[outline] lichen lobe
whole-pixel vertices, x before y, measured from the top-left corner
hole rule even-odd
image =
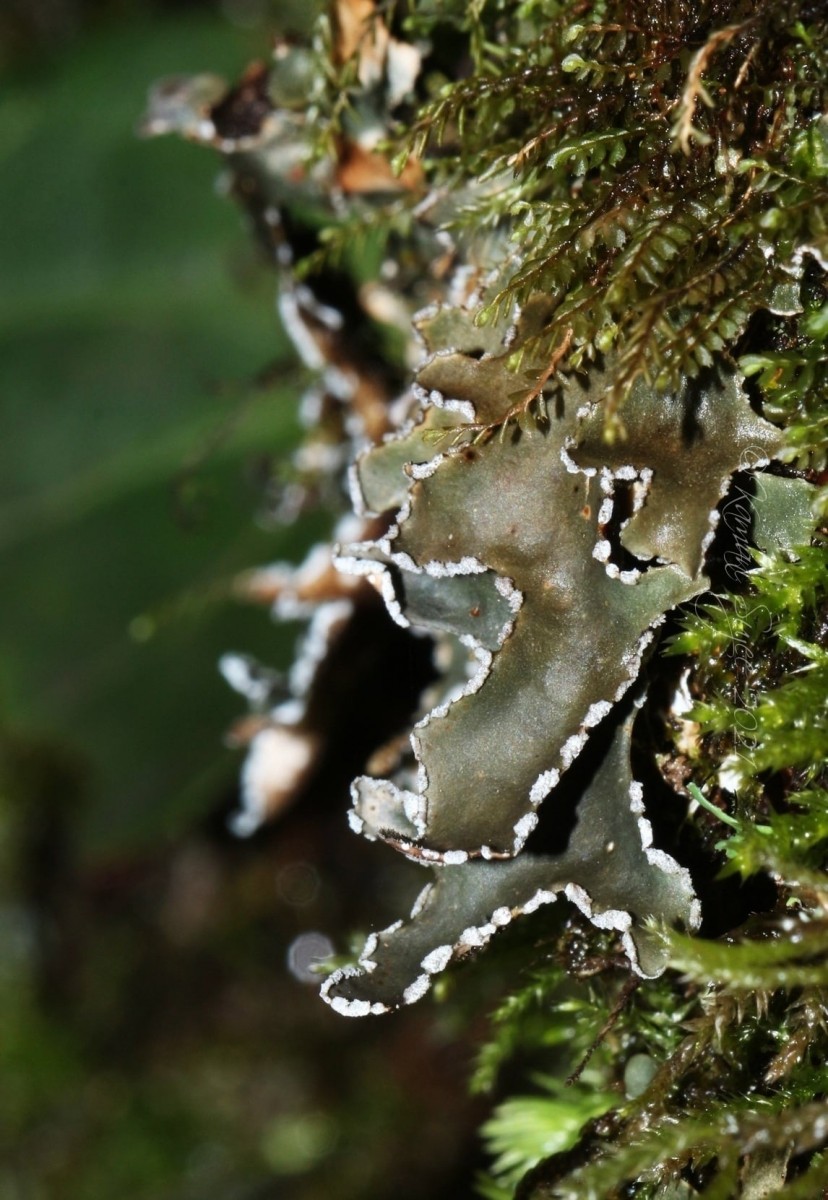
[[[564,895],[578,906],[597,926],[617,930],[635,971],[646,978],[658,974],[665,964],[660,943],[642,925],[644,916],[693,929],[699,924],[699,910],[688,873],[666,854],[650,850],[651,835],[642,823],[629,758],[635,707],[627,703],[627,717],[603,738],[602,758],[579,801],[577,821],[565,850],[555,854],[528,851],[509,861],[472,861],[460,866],[434,866],[434,879],[415,905],[410,920],[370,937],[357,966],[336,971],[323,985],[322,996],[343,1015],[359,1015],[388,1011],[414,1002],[427,992],[435,975],[452,963],[476,953],[513,920],[530,914]]]
[[[493,654],[487,676],[448,705],[421,719],[413,734],[423,795],[424,826],[410,846],[414,858],[433,858],[449,853],[516,855],[534,826],[533,811],[544,796],[538,780],[559,778],[586,744],[595,716],[617,702],[636,676],[654,628],[668,610],[706,589],[701,565],[716,506],[733,471],[747,459],[765,455],[779,442],[776,429],[753,415],[734,373],[725,371],[702,388],[690,384],[681,396],[665,396],[638,384],[625,415],[628,436],[622,447],[609,447],[602,441],[601,410],[587,386],[572,380],[543,424],[468,444],[462,440],[433,460],[434,468],[409,479],[397,522],[381,550],[402,568],[399,607],[408,616],[405,589],[414,572],[452,576],[470,562],[511,586],[522,601],[507,636],[484,640],[470,606],[459,603],[449,617],[450,598],[435,584],[431,595],[435,616],[428,618],[428,595],[412,617],[412,624],[446,629]],[[492,379],[506,369],[497,358],[473,359],[456,352],[428,360],[429,380],[457,392],[462,379],[464,400],[493,410]],[[637,556],[638,569],[622,571],[606,561],[611,550],[602,523],[609,511],[607,480],[645,481],[621,530],[622,549]],[[428,412],[420,426],[378,449],[384,473],[399,472],[407,444],[421,457]],[[369,452],[358,469],[376,485],[377,465]],[[607,385],[607,368],[591,382],[598,396]],[[476,795],[474,806],[463,801],[469,785]],[[359,782],[363,796],[371,791],[370,780]]]
[[[655,848],[641,793],[628,768],[632,716],[621,722],[606,752],[606,734],[667,611],[707,589],[702,560],[716,524],[715,510],[736,470],[764,462],[779,444],[779,431],[753,413],[734,370],[724,367],[671,396],[637,382],[624,413],[625,441],[606,444],[600,398],[612,384],[612,362],[560,384],[544,419],[510,424],[485,437],[463,427],[462,413],[425,401],[418,420],[357,462],[357,480],[366,495],[395,500],[397,521],[381,542],[348,549],[354,558],[381,559],[395,568],[394,602],[409,623],[459,640],[477,661],[464,686],[451,688],[417,723],[410,737],[417,771],[403,784],[363,777],[354,782],[352,825],[436,871],[435,882],[409,922],[378,935],[357,965],[326,982],[325,998],[353,1014],[412,1003],[427,991],[436,970],[481,948],[506,923],[564,895],[600,927],[616,929],[637,972],[656,975],[662,966],[657,945],[642,931],[644,917],[696,927],[700,916],[689,876],[669,855]],[[453,350],[428,356],[420,372],[421,394],[461,402],[489,418],[504,413],[505,352],[476,357]],[[578,820],[566,850],[552,855],[534,851],[539,820],[553,821],[571,793],[567,775],[584,754],[602,761],[577,803]],[[496,590],[511,608],[483,627],[469,587]]]

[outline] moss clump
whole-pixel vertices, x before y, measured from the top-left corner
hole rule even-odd
[[[519,537],[495,524],[548,446],[569,472],[607,486],[581,503],[586,520],[601,512],[599,539],[569,538],[565,567],[603,561],[622,587],[673,570],[689,581],[665,641],[641,674],[652,699],[634,734],[649,808],[665,854],[692,870],[706,920],[700,938],[652,928],[671,969],[632,988],[625,959],[605,930],[554,923],[501,1007],[476,1080],[489,1085],[511,1055],[533,1054],[546,1096],[505,1102],[486,1127],[501,1183],[526,1198],[817,1196],[828,1181],[824,1003],[828,975],[825,873],[828,834],[826,471],[828,287],[828,121],[825,91],[828,25],[822,4],[613,0],[459,0],[377,8],[368,0],[339,0],[304,65],[314,80],[310,117],[284,98],[290,49],[245,85],[256,103],[243,122],[244,88],[192,118],[194,89],[155,119],[208,140],[229,158],[236,193],[283,269],[283,306],[324,386],[306,445],[336,469],[355,459],[359,527],[341,561],[362,578],[336,584],[330,556],[323,571],[274,580],[269,598],[352,603],[377,581],[394,617],[430,628],[440,648],[440,678],[422,701],[412,754],[399,739],[383,748],[369,774],[398,781],[358,787],[352,824],[413,857],[439,863],[445,885],[421,901],[411,925],[371,938],[358,977],[345,973],[331,987],[361,987],[359,1013],[414,1002],[452,957],[470,957],[507,918],[538,905],[522,896],[480,916],[481,898],[498,864],[467,859],[509,857],[524,845],[467,836],[475,808],[432,803],[425,743],[457,701],[464,715],[494,692],[481,675],[469,686],[465,644],[501,678],[534,609],[521,593],[487,644],[470,630],[485,604],[518,596],[509,556],[535,534],[547,554],[565,503],[539,515],[540,486],[526,484]],[[707,408],[721,381],[733,380],[755,430],[776,427],[753,446],[743,420],[706,427],[689,406],[673,459],[686,464],[700,444],[734,455],[700,517],[689,486],[653,520],[671,464],[642,458],[641,395],[650,428],[675,416],[680,397]],[[425,947],[416,939],[430,920],[446,892],[472,903],[476,924]],[[602,742],[585,719],[538,778],[558,800],[559,769]],[[413,312],[424,304],[440,306],[415,323],[428,352],[412,396],[391,402],[411,357]],[[406,988],[392,958],[413,927],[415,981]],[[525,739],[507,688],[500,700],[509,753]],[[318,742],[312,685],[292,733]],[[739,469],[743,492],[730,492],[713,542],[709,511]],[[592,588],[576,602],[599,636],[603,628]],[[596,1039],[599,1043],[575,1093],[564,1082]],[[486,551],[468,548],[486,525]]]

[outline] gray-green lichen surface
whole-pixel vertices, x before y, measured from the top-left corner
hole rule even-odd
[[[320,735],[306,715],[326,643],[374,588],[397,624],[433,639],[439,678],[423,696],[409,745],[352,783],[351,829],[428,867],[435,876],[407,919],[370,938],[357,964],[334,972],[321,991],[336,1010],[349,1015],[384,1012],[419,999],[447,964],[477,952],[508,922],[564,895],[599,927],[617,930],[634,971],[650,977],[664,966],[657,942],[645,932],[648,920],[697,929],[701,914],[687,870],[653,843],[642,790],[629,766],[633,719],[647,692],[647,660],[668,614],[709,590],[708,556],[733,477],[754,475],[753,543],[789,546],[792,526],[807,534],[811,501],[805,485],[759,473],[782,450],[783,436],[752,404],[734,354],[715,352],[686,335],[701,293],[690,278],[668,320],[652,322],[662,368],[650,371],[639,334],[625,331],[618,281],[636,278],[634,230],[647,188],[624,215],[593,263],[597,228],[572,244],[584,257],[581,282],[550,287],[515,240],[525,206],[476,230],[460,219],[465,186],[492,196],[508,172],[451,188],[429,185],[429,162],[410,161],[397,178],[383,154],[416,84],[424,50],[394,39],[369,1],[333,6],[350,30],[333,22],[333,58],[345,72],[346,116],[321,155],[308,117],[282,94],[297,50],[281,46],[269,76],[261,71],[225,98],[211,76],[156,92],[148,125],[209,143],[225,156],[235,190],[281,266],[282,314],[307,365],[318,371],[324,397],[311,406],[304,462],[328,463],[354,509],[313,562],[268,576],[277,615],[316,614],[293,697],[269,711],[270,735],[310,762]],[[355,286],[356,316],[332,309],[310,270],[298,279],[290,233],[299,225],[337,227],[341,251],[351,215],[389,230],[379,284]],[[711,339],[714,349],[743,335],[752,312],[797,313],[802,249],[785,254]],[[349,321],[393,325],[408,372],[401,395],[351,351]],[[607,306],[594,329],[577,289],[597,287],[605,267],[618,275],[598,298]],[[664,271],[691,237],[703,248],[716,245],[680,222],[663,243]],[[711,285],[717,304],[737,255],[727,250]],[[268,799],[246,798],[251,827],[268,817]],[[693,349],[685,370],[674,369],[683,337]],[[322,84],[313,95],[313,113],[326,111]],[[552,155],[546,166],[561,172],[563,160]],[[713,175],[731,169],[724,155]],[[556,827],[560,844],[544,849]]]
[[[664,853],[652,848],[652,832],[643,812],[641,785],[633,779],[630,766],[630,745],[636,706],[627,703],[624,718],[611,729],[603,729],[597,765],[576,782],[580,794],[566,796],[577,801],[576,820],[565,851],[554,853],[527,851],[508,861],[478,861],[434,867],[434,879],[418,898],[409,919],[369,938],[356,968],[345,968],[326,980],[322,994],[337,1011],[350,1016],[378,1013],[418,1000],[429,988],[433,977],[452,962],[478,950],[515,918],[531,913],[563,894],[600,928],[617,930],[633,965],[644,976],[659,974],[665,964],[659,940],[649,937],[639,918],[644,915],[695,928],[700,916],[688,873]],[[467,790],[467,803],[475,793],[473,783]]]
[[[595,921],[622,930],[632,963],[644,974],[657,971],[657,955],[643,956],[634,931],[645,916],[697,926],[699,915],[688,876],[666,854],[652,854],[641,824],[630,817],[629,724],[624,725],[581,801],[580,819],[566,852],[550,859],[521,850],[537,825],[539,807],[551,821],[565,772],[580,755],[594,753],[602,724],[640,673],[644,654],[666,612],[708,588],[701,564],[717,521],[716,508],[737,469],[762,465],[779,444],[778,430],[754,414],[733,369],[707,374],[676,395],[660,393],[639,381],[624,412],[626,440],[609,446],[603,441],[597,397],[608,389],[610,367],[567,378],[548,392],[544,419],[495,426],[513,406],[505,359],[516,343],[513,332],[500,356],[467,357],[450,347],[433,350],[418,374],[420,394],[429,398],[418,424],[359,459],[356,473],[366,507],[378,496],[403,496],[392,530],[377,542],[343,549],[342,569],[390,571],[394,581],[383,589],[399,621],[450,631],[472,650],[472,678],[421,718],[410,737],[419,769],[416,789],[366,777],[355,780],[352,826],[367,837],[384,839],[414,860],[435,864],[436,881],[407,924],[371,938],[358,967],[336,973],[322,993],[343,1014],[377,1012],[420,998],[434,973],[488,940],[501,925],[564,892]],[[493,647],[491,610],[499,605],[500,636]],[[456,414],[453,438],[446,417]]]

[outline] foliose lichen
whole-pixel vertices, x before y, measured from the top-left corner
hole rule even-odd
[[[826,564],[828,172],[825,11],[808,0],[782,6],[751,0],[562,0],[375,7],[371,0],[336,0],[311,47],[279,43],[273,60],[228,91],[210,77],[163,85],[150,103],[149,131],[176,130],[221,152],[234,190],[279,267],[281,317],[316,380],[302,404],[307,431],[283,505],[286,517],[319,496],[341,514],[330,540],[298,568],[264,568],[245,583],[283,615],[308,614],[312,632],[286,695],[261,692],[262,671],[234,658],[226,673],[265,715],[249,756],[278,733],[301,769],[248,785],[243,820],[249,828],[273,815],[272,795],[295,795],[325,733],[314,715],[319,672],[345,628],[380,598],[393,622],[433,643],[436,677],[423,692],[409,741],[396,736],[352,786],[351,828],[428,867],[432,878],[406,920],[370,937],[358,961],[327,978],[322,995],[347,1015],[378,1013],[418,1000],[448,963],[473,956],[505,925],[562,897],[619,944],[639,976],[657,977],[667,964],[682,973],[616,1012],[618,1060],[599,1058],[602,1092],[620,1085],[625,1061],[641,1054],[647,995],[680,1015],[655,1037],[662,1064],[563,1153],[525,1177],[526,1197],[697,1194],[810,1196],[826,1177],[824,1087],[805,1067],[807,1037],[817,1038],[825,969],[826,725]],[[731,875],[770,882],[762,932],[733,935],[728,916],[703,908],[721,862]],[[695,890],[678,840],[656,847],[651,821],[658,799],[631,764],[633,750],[654,762],[693,822]],[[731,1090],[750,1086],[766,1107],[728,1115]],[[529,1000],[504,1006],[516,1045]],[[563,975],[557,965],[530,994],[557,995]],[[646,705],[662,736],[657,748],[636,716]],[[693,937],[701,918],[726,944]],[[682,1041],[676,1023],[692,1012],[696,1024]],[[740,1047],[753,1065],[736,1079]],[[766,1012],[777,1048],[768,1060]]]

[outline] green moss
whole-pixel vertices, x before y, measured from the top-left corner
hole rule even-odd
[[[342,1011],[368,1013],[420,997],[437,969],[488,941],[491,906],[507,921],[531,900],[496,901],[493,881],[527,865],[496,862],[521,850],[525,795],[568,768],[593,726],[548,732],[564,711],[560,688],[530,686],[582,674],[603,718],[618,700],[618,648],[598,667],[583,667],[607,630],[618,639],[617,593],[596,563],[639,568],[620,585],[641,597],[666,571],[689,581],[656,609],[687,601],[643,675],[652,699],[634,734],[641,763],[659,765],[673,797],[644,769],[646,799],[663,848],[693,870],[707,920],[700,937],[654,929],[672,970],[632,988],[620,945],[590,926],[574,956],[566,932],[556,938],[554,967],[537,955],[532,974],[511,980],[473,1081],[490,1089],[512,1063],[519,1079],[484,1131],[497,1160],[490,1196],[514,1185],[525,1200],[816,1195],[828,1173],[824,1014],[828,967],[825,871],[828,848],[828,564],[826,550],[828,435],[828,125],[825,114],[828,25],[823,6],[808,0],[782,5],[751,0],[453,0],[382,9],[395,37],[429,39],[411,94],[393,104],[359,56],[340,55],[335,22],[321,36],[315,129],[299,131],[316,165],[376,124],[378,148],[402,170],[416,157],[419,182],[344,206],[327,184],[314,199],[329,221],[299,268],[313,285],[335,264],[362,283],[392,254],[403,304],[442,299],[444,310],[417,325],[429,355],[418,373],[421,401],[391,438],[358,459],[364,509],[397,519],[391,534],[348,550],[361,573],[382,575],[396,615],[434,631],[444,652],[451,632],[469,641],[498,574],[522,591],[514,625],[476,646],[495,656],[492,678],[416,725],[414,758],[402,759],[401,784],[359,780],[354,824],[410,855],[440,861],[441,881],[407,925],[379,935],[354,972],[326,984]],[[287,184],[256,145],[245,162],[231,159],[254,215]],[[625,503],[600,548],[584,527],[622,479],[631,485]],[[437,690],[437,705],[468,682],[456,651]],[[724,502],[716,541],[708,545],[710,514],[736,470],[744,485]],[[445,284],[453,265],[473,278],[458,312]],[[627,761],[601,792],[630,809]],[[520,1062],[542,1072],[545,1095],[521,1096]],[[591,481],[576,510],[565,507],[573,476]],[[584,834],[593,787],[588,780],[576,796]],[[391,961],[395,945],[406,950],[405,980]],[[594,1049],[575,1091],[565,1081]],[[628,906],[638,919],[657,910],[644,899]],[[566,591],[572,572],[590,583]]]

